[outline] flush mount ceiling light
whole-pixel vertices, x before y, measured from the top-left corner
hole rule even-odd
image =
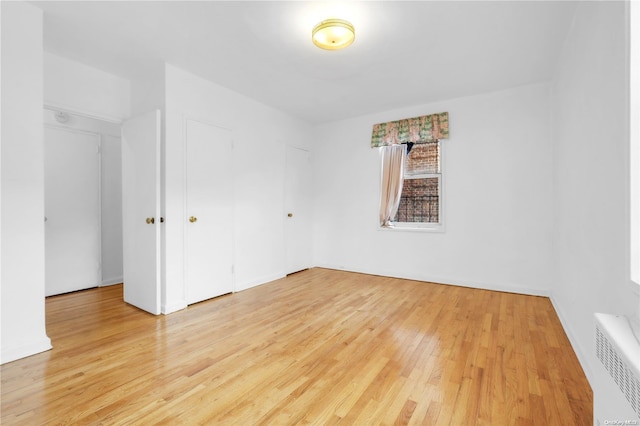
[[[314,44],[322,49],[331,50],[336,50],[344,48],[352,44],[355,38],[355,31],[353,25],[347,21],[339,19],[329,19],[321,22],[312,29],[312,39]]]

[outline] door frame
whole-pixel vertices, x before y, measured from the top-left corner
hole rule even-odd
[[[100,121],[114,125],[117,125],[119,130],[117,134],[92,132],[87,130],[75,129],[67,125],[54,123],[55,124],[43,123],[45,127],[63,128],[79,132],[83,132],[96,134],[100,136],[99,171],[99,218],[101,226],[100,239],[100,269],[101,279],[103,274],[102,253],[102,194],[102,166],[103,144],[105,136],[111,136],[119,138],[122,145],[121,135],[121,130],[126,117],[122,116],[115,116],[89,111],[79,108],[72,107],[67,105],[58,104],[49,101],[45,101],[42,108],[43,114],[46,112],[54,113],[59,112],[64,112],[81,118]],[[99,287],[114,285],[114,283],[103,283],[102,278]]]

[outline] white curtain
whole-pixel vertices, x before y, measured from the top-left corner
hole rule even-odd
[[[391,221],[395,216],[397,212],[401,196],[403,184],[404,166],[406,149],[406,145],[393,145],[381,147],[381,175],[382,179],[381,184],[380,221],[381,226],[386,227],[391,226]]]

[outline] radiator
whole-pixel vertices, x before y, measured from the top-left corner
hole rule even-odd
[[[622,315],[612,315],[595,313],[596,331],[596,355],[627,399],[635,413],[640,417],[640,324],[635,320],[631,320],[627,317]]]

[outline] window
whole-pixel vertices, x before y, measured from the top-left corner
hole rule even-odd
[[[373,124],[371,143],[372,148],[380,147],[381,169],[381,184],[379,220],[381,228],[388,229],[393,227],[443,229],[442,207],[441,140],[449,138],[449,112],[433,114],[388,122]]]
[[[640,52],[640,11],[640,4],[633,1],[629,3],[630,11],[630,56],[629,60],[630,94],[629,128],[630,140],[630,221],[630,266],[631,280],[637,284],[636,291],[640,296]],[[640,317],[640,308],[636,314]]]
[[[407,145],[408,154],[405,163],[403,187],[397,214],[393,221],[394,225],[404,227],[436,228],[442,225],[442,196],[441,153],[440,141],[429,141]]]

